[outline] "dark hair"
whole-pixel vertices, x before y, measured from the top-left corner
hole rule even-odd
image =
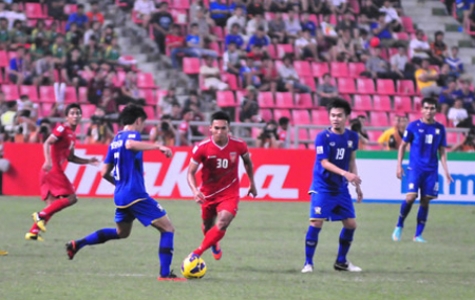
[[[143,107],[137,105],[131,104],[125,107],[120,113],[120,114],[119,118],[123,126],[124,125],[130,125],[136,122],[137,119],[142,118],[144,121],[147,117],[147,116],[143,108]]]
[[[51,50],[47,50],[44,52],[44,56],[52,56],[53,54]]]
[[[222,111],[217,111],[211,115],[211,123],[215,120],[222,120],[227,121],[228,125],[231,123],[229,115],[226,112]]]
[[[331,77],[330,73],[324,73],[322,77],[323,78],[327,77]]]
[[[289,124],[290,121],[288,117],[283,117],[279,118],[278,122],[280,126],[286,125]]]
[[[51,122],[48,118],[45,118],[41,119],[39,123],[40,125],[43,124],[51,124]]]
[[[338,108],[342,108],[344,111],[346,116],[350,115],[351,113],[351,107],[349,103],[347,101],[340,98],[335,98],[327,105],[327,109],[329,113],[332,110],[330,109]]]
[[[186,108],[184,108],[182,112],[182,116],[186,115],[188,113],[193,111],[188,107]]]
[[[357,118],[350,120],[350,127],[352,131],[356,132],[360,132],[362,128],[362,124],[360,120]]]
[[[65,110],[65,114],[66,116],[68,115],[70,110],[74,108],[77,108],[82,114],[82,110],[80,105],[76,103],[72,103],[68,105]]]
[[[6,102],[7,106],[9,109],[14,108],[17,104],[17,102],[15,101],[10,101]]]
[[[22,94],[22,96],[21,94],[19,98],[22,100],[28,100],[28,95],[24,94]]]
[[[424,106],[425,103],[432,105],[435,105],[436,108],[437,106],[438,101],[436,99],[427,97],[428,98],[423,98],[421,102],[421,106]]]
[[[78,4],[77,7],[77,9],[84,9],[84,5],[82,4]]]
[[[436,37],[440,35],[444,35],[445,34],[441,31],[436,31],[434,35],[434,37]]]

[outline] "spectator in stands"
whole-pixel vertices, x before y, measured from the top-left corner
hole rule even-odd
[[[183,48],[185,39],[181,32],[181,27],[177,24],[173,24],[171,28],[171,32],[166,37],[166,43],[167,53],[169,53],[172,61],[172,65],[175,69],[179,69],[179,64],[177,56],[179,54],[185,54],[188,48]],[[193,55],[191,49],[188,53],[189,56]]]
[[[247,37],[250,37],[256,34],[259,29],[259,28],[263,28],[264,33],[267,33],[269,29],[268,24],[263,15],[264,14],[256,14],[252,19],[247,22],[246,29],[246,33]]]
[[[384,131],[380,137],[379,137],[377,143],[384,147],[382,149],[391,150],[398,150],[400,145],[402,141],[403,136],[408,123],[408,118],[404,115],[397,115],[394,119],[394,125],[390,128]]]
[[[372,0],[362,0],[362,5],[360,9],[359,20],[360,23],[365,24],[370,24],[378,21],[380,13],[378,7],[374,4]]]
[[[33,81],[36,86],[45,85],[51,85],[55,82],[54,73],[54,60],[51,51],[47,50],[42,58],[38,59],[35,63],[35,68],[33,74]]]
[[[91,9],[90,11],[86,13],[86,15],[90,24],[94,22],[99,22],[101,25],[104,24],[104,15],[100,12],[98,2],[96,1],[91,1],[90,6],[91,4]]]
[[[101,48],[98,42],[95,38],[96,37],[91,37],[88,44],[83,46],[83,52],[82,50],[85,59],[91,67],[92,69],[96,69],[99,63],[102,61],[103,57],[103,53]]]
[[[83,40],[83,44],[88,44],[91,37],[95,37],[96,40],[100,40],[100,39],[102,35],[102,28],[101,23],[97,22],[92,22],[92,23],[89,29],[84,33]]]
[[[105,87],[102,89],[102,93],[97,105],[98,106],[102,106],[104,109],[106,115],[110,117],[118,117],[118,104],[115,98],[114,98],[112,89],[109,87]]]
[[[4,92],[0,91],[0,116],[8,110],[7,102],[5,96]]]
[[[193,23],[190,28],[190,32],[186,38],[186,44],[188,48],[183,50],[186,56],[191,56],[198,57],[209,56],[215,58],[219,55],[213,50],[205,49],[205,42],[203,37],[199,35],[198,23]]]
[[[140,92],[137,86],[137,78],[135,72],[130,69],[126,74],[124,82],[120,88],[120,96],[117,102],[120,105],[125,105],[131,103],[137,104],[142,106],[146,104],[145,99],[140,96]]]
[[[230,43],[234,43],[236,45],[237,49],[244,50],[246,45],[245,44],[244,40],[240,33],[241,32],[239,23],[234,23],[236,24],[233,24],[230,32],[226,35],[224,43],[225,44],[225,48],[226,50]]]
[[[350,120],[350,129],[358,134],[358,140],[359,142],[358,149],[363,150],[364,150],[369,141],[368,136],[364,134],[363,130],[362,132],[363,125],[359,117],[354,119]]]
[[[33,120],[34,120],[35,122],[39,115],[38,110],[39,109],[38,104],[32,102],[28,95],[20,95],[19,99],[17,100],[18,110],[19,112],[26,110],[30,111],[29,112],[28,117]]]
[[[152,142],[157,142],[167,147],[175,146],[175,140],[176,134],[174,126],[171,123],[171,115],[167,114],[162,115],[162,116],[159,124],[155,126],[150,130],[149,139]]]
[[[275,148],[279,148],[277,129],[278,126],[276,121],[274,120],[269,120],[271,121],[267,122],[264,128],[260,134],[257,138],[256,143],[256,147],[261,148],[269,148],[267,149]]]
[[[67,46],[65,43],[64,36],[60,34],[58,34],[55,39],[55,41],[51,46],[51,51],[53,55],[55,58],[55,62],[58,66],[59,65],[63,64],[66,60],[66,56]]]
[[[383,5],[379,10],[380,12],[385,13],[385,22],[390,25],[393,32],[397,32],[401,31],[402,27],[401,20],[396,9],[392,6],[392,2],[388,0],[385,0]]]
[[[234,11],[232,16],[228,19],[227,18],[226,27],[227,32],[231,32],[233,24],[238,24],[241,31],[240,33],[242,33],[242,32],[246,26],[246,18],[244,15],[242,7],[238,6]]]
[[[449,65],[444,63],[441,67],[439,73],[438,72],[439,77],[437,81],[437,85],[443,87],[447,86],[450,81],[452,81],[456,80],[456,76],[455,76],[451,74]]]
[[[455,145],[451,148],[451,151],[473,152],[475,152],[475,127],[472,127],[469,131],[464,140],[461,142]]]
[[[330,15],[323,15],[323,18],[321,24],[320,22],[320,27],[322,31],[325,38],[332,44],[336,44],[336,41],[338,37],[338,35],[333,24],[330,23]],[[318,40],[317,38],[317,42],[318,44]]]
[[[261,122],[261,118],[259,114],[258,94],[258,90],[252,85],[248,85],[246,88],[246,94],[241,100],[241,108],[239,116],[239,121],[247,123],[251,122],[256,123]]]
[[[11,12],[9,12],[7,18],[9,21],[9,27],[11,30],[14,26],[16,21],[21,21],[22,23],[27,21],[27,18],[19,4],[20,3],[15,2],[11,4]]]
[[[119,57],[120,59],[121,54],[121,50],[118,44],[118,38],[114,37],[111,42],[111,44],[106,46],[104,55],[104,59],[109,63],[112,64],[117,64]]]
[[[72,23],[70,26],[70,27],[65,36],[66,41],[68,45],[75,47],[78,47],[82,40],[83,32],[79,30],[79,29],[76,23]]]
[[[358,38],[359,32],[358,25],[355,20],[354,22],[354,17],[351,11],[346,11],[344,15],[342,20],[338,22],[337,26],[335,28],[339,36],[342,36],[344,31],[348,30],[352,39]]]
[[[380,13],[379,17],[377,22],[372,22],[370,26],[372,32],[375,37],[379,38],[379,39],[383,45],[388,46],[389,46],[394,42],[392,32],[391,25],[387,23],[386,23],[385,19],[386,17],[385,13]]]
[[[197,107],[197,108],[201,108],[202,105],[201,104],[200,98],[196,91],[190,91],[188,95],[188,99],[185,100],[184,104],[184,108],[189,108],[193,105]]]
[[[45,39],[50,39],[50,35],[49,37],[50,32],[47,31],[46,25],[43,19],[38,19],[32,31],[31,32],[30,39],[33,41],[38,38]],[[2,27],[1,24],[0,22],[0,27]]]
[[[48,15],[53,18],[53,19],[63,21],[61,20],[66,20],[67,16],[64,12],[64,7],[67,1],[63,0],[48,0],[50,1],[46,1],[47,5],[47,7]]]
[[[334,48],[334,56],[336,61],[343,62],[354,62],[358,61],[356,54],[356,46],[350,35],[350,30],[346,29],[342,31],[342,35],[337,39],[337,44]]]
[[[91,123],[87,129],[85,144],[101,144],[108,145],[114,137],[114,134],[107,123],[105,118],[106,112],[105,108],[101,106],[97,106],[94,113],[91,117]]]
[[[190,103],[189,106],[184,108],[185,112],[187,110],[191,110],[193,114],[193,117],[191,121],[198,122],[204,122],[205,118],[203,114],[195,103]],[[204,136],[204,134],[200,131],[198,126],[196,125],[190,125],[190,128],[192,136],[197,137]]]
[[[237,7],[240,7],[242,10],[243,15],[245,18],[247,13],[247,9],[246,5],[243,0],[230,0],[228,1],[229,5],[229,10],[231,14],[235,14],[234,13]],[[244,26],[241,27],[244,28]]]
[[[469,117],[467,110],[464,107],[463,99],[460,97],[455,100],[454,106],[449,109],[448,111],[447,118],[451,124],[455,127],[461,122]]]
[[[441,90],[441,87],[437,86],[436,82],[439,77],[436,71],[430,68],[430,63],[428,58],[422,60],[421,67],[416,70],[415,75],[416,83],[418,88],[423,96],[423,97],[427,97],[438,96]]]
[[[317,49],[317,44],[316,39],[312,37],[310,32],[308,29],[304,29],[299,35],[301,36],[295,41],[295,53],[296,57],[302,60],[311,59],[315,61],[319,61]]]
[[[216,26],[215,21],[207,15],[205,10],[204,8],[199,10],[198,9],[196,19],[192,20],[192,22],[198,24],[198,29],[199,34],[204,40],[204,44],[207,45],[211,42],[216,40],[218,38],[212,34],[211,29],[211,28]]]
[[[462,61],[458,56],[458,54],[459,50],[457,46],[453,46],[451,49],[451,55],[445,57],[445,63],[449,64],[450,70],[452,74],[458,78],[460,75],[464,73],[464,66]]]
[[[184,109],[182,113],[182,122],[179,126],[178,130],[179,134],[179,146],[187,146],[191,145],[192,141],[191,142],[192,133],[189,122],[193,121],[194,115],[193,111],[189,108],[188,109]]]
[[[10,38],[10,34],[8,28],[8,21],[6,18],[2,17],[0,19],[0,49],[3,50],[8,50],[9,46]]]
[[[117,37],[117,34],[115,33],[113,25],[110,24],[105,27],[106,28],[102,31],[102,35],[100,41],[97,42],[99,42],[101,46],[110,45],[111,42],[113,38]]]
[[[291,43],[297,38],[299,33],[302,29],[298,15],[293,11],[295,10],[289,10],[288,13],[288,17],[285,21],[285,29],[287,37],[292,40]]]
[[[336,86],[331,84],[331,77],[329,73],[325,73],[323,76],[323,82],[318,85],[316,93],[318,97],[318,102],[319,106],[321,106],[325,107],[331,102],[333,98],[338,96],[338,90]]]
[[[472,81],[466,80],[460,80],[460,89],[458,89],[455,93],[457,98],[462,98],[463,100],[463,104],[464,108],[468,111],[469,114],[475,114],[475,93],[470,90],[471,82]]]
[[[158,106],[159,107],[162,114],[167,114],[171,115],[172,113],[172,108],[174,104],[178,103],[178,99],[176,97],[175,93],[175,89],[174,87],[170,87],[167,92],[167,94],[163,96],[159,99]]]
[[[214,58],[209,56],[204,57],[205,64],[200,67],[200,73],[199,71],[200,76],[204,79],[204,84],[205,88],[209,89],[220,90],[228,90],[228,85],[220,79],[220,71],[218,67],[213,66]]]
[[[264,27],[259,27],[254,35],[252,35],[248,43],[246,50],[248,52],[250,52],[253,46],[262,47],[263,51],[267,52],[267,48],[270,44],[270,40],[268,36],[266,36]]]
[[[381,47],[376,47],[372,49],[372,54],[365,63],[366,71],[361,74],[361,75],[373,78],[373,79],[380,78],[392,79],[394,80],[402,78],[399,73],[392,71],[390,66],[388,62],[381,58]]]
[[[280,80],[278,84],[278,90],[282,91],[286,91],[290,92],[294,94],[297,92],[306,93],[310,93],[311,91],[309,87],[301,83],[299,76],[293,66],[293,61],[290,55],[286,55],[283,60],[283,63],[278,70],[280,76]]]
[[[282,14],[281,12],[276,12],[274,18],[270,21],[268,25],[269,29],[268,33],[270,38],[272,39],[272,43],[277,44],[285,44],[286,40],[286,24],[283,19]]]
[[[315,37],[316,35],[317,26],[314,22],[309,19],[309,14],[306,12],[304,12],[303,14],[302,12],[301,23],[302,30],[306,30],[305,29],[309,30],[312,37]]]
[[[224,71],[232,74],[239,75],[239,72],[241,67],[240,58],[240,54],[237,49],[237,46],[235,42],[230,42],[227,46],[227,50],[224,52],[223,57],[223,69]]]
[[[329,2],[328,0],[329,7],[333,14],[342,15],[348,10],[352,11],[351,10],[347,5],[347,1],[345,0],[330,0]]]
[[[16,101],[9,101],[7,102],[6,102],[8,110],[1,115],[0,119],[3,130],[5,134],[4,141],[13,141],[14,136],[16,132],[18,106]]]
[[[444,37],[444,33],[442,31],[439,31],[435,32],[435,40],[430,45],[431,51],[432,63],[441,66],[444,62],[447,55],[447,45],[443,42]]]
[[[82,86],[86,86],[87,82],[84,78],[82,72],[85,71],[89,72],[90,71],[85,62],[81,56],[81,51],[77,48],[73,48],[70,52],[62,69],[61,70],[61,77],[67,85],[72,85],[76,87]]]
[[[209,9],[211,18],[215,21],[215,22],[217,26],[224,27],[226,26],[226,22],[229,17],[229,8],[226,2],[224,2],[221,0],[215,0],[211,2],[210,3]]]
[[[78,4],[77,6],[77,10],[76,12],[69,15],[68,20],[66,26],[66,30],[69,30],[71,24],[75,23],[78,27],[80,30],[84,32],[87,26],[89,21],[87,16],[85,15],[84,10],[84,5],[82,4]]]
[[[462,21],[464,24],[466,21],[473,13],[475,5],[475,2],[471,0],[456,0],[456,13],[459,21]]]
[[[161,2],[159,6],[159,10],[153,15],[150,21],[153,27],[154,34],[160,53],[165,54],[166,47],[165,42],[166,35],[169,34],[170,29],[173,23],[173,18],[168,9],[168,2]]]
[[[327,39],[324,35],[322,31],[318,30],[317,30],[316,34],[317,50],[318,56],[321,61],[330,61],[331,59],[331,53],[333,45],[332,42]]]
[[[182,109],[180,103],[176,102],[175,101],[172,105],[171,113],[170,115],[172,120],[175,121],[181,121],[182,119]]]
[[[279,80],[279,75],[276,68],[275,67],[273,61],[268,57],[263,58],[263,59],[261,68],[259,69],[260,73],[260,78],[261,84],[259,88],[260,91],[270,91],[275,95],[277,89],[277,85]]]
[[[456,80],[452,80],[447,83],[447,86],[443,87],[442,88],[439,97],[439,103],[441,111],[442,114],[447,115],[447,113],[450,107],[452,107],[454,103],[457,96],[456,90],[457,86]]]
[[[239,74],[241,82],[244,87],[251,85],[255,87],[259,87],[261,83],[260,81],[259,72],[259,63],[261,62],[257,62],[250,56],[248,56],[245,62],[241,64],[240,72]],[[259,47],[253,47],[255,49]]]
[[[403,45],[398,47],[398,52],[393,55],[390,57],[391,71],[396,73],[398,74],[400,78],[409,79],[413,80],[414,78],[414,72],[413,67],[408,58],[406,49]]]
[[[23,24],[23,22],[19,20],[15,20],[14,23],[13,29],[10,31],[9,35],[10,39],[10,43],[9,47],[12,49],[16,49],[18,47],[22,46],[27,42],[28,38],[27,31],[26,33],[26,28]]]
[[[16,57],[11,58],[9,64],[8,72],[9,80],[13,83],[15,83],[18,87],[22,85],[28,85],[32,84],[32,80],[30,68],[28,65],[29,63],[25,57],[25,49],[21,46],[16,49]]]
[[[429,43],[426,41],[424,41],[424,32],[421,30],[417,30],[416,33],[416,38],[412,39],[409,45],[409,56],[415,64],[420,65],[422,60],[430,58],[430,55],[431,51]]]
[[[103,95],[103,92],[106,87],[110,85],[110,77],[111,67],[107,64],[103,62],[97,70],[95,76],[89,81],[88,88],[88,100],[91,104],[100,105],[101,100]],[[106,105],[101,105],[104,106],[107,113],[111,107],[109,107]],[[111,98],[113,93],[110,93]]]
[[[255,18],[253,17],[259,14],[262,15],[265,13],[264,7],[262,2],[264,1],[260,0],[250,0],[249,2],[248,0],[247,13],[248,17],[251,18]]]
[[[47,118],[42,118],[39,123],[39,124],[35,129],[30,135],[29,142],[32,143],[39,143],[43,144],[51,134],[51,121]]]
[[[279,148],[289,148],[290,139],[287,138],[289,137],[288,133],[290,122],[289,118],[287,117],[280,117],[278,121],[279,127],[277,131],[278,136],[279,138],[278,140]]]
[[[264,2],[265,10],[268,11],[275,13],[282,12],[287,12],[287,1],[285,0],[265,0]]]
[[[319,14],[324,15],[331,14],[331,11],[329,6],[327,2],[327,0],[309,0],[310,7],[310,11],[313,13],[318,15]],[[368,0],[370,1],[372,0]]]

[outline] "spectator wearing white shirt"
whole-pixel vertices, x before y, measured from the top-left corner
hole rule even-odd
[[[302,29],[298,15],[296,16],[295,12],[293,10],[289,10],[288,15],[288,19],[284,21],[285,23],[285,28],[287,35],[288,38],[292,38],[294,39],[298,37],[298,34]]]
[[[210,89],[221,90],[226,90],[228,89],[228,85],[220,79],[220,70],[216,67],[213,66],[213,62],[214,58],[209,56],[206,56],[204,60],[205,60],[205,64],[200,67],[200,72],[199,70],[200,77],[201,75],[204,80],[204,84],[205,88]]]
[[[264,18],[262,14],[256,14],[252,19],[248,21],[246,28],[246,34],[249,38],[256,33],[256,32],[259,27],[263,27],[264,28],[264,32],[268,33],[268,24],[266,20]]]
[[[335,14],[341,15],[345,13],[347,10],[348,9],[346,0],[332,0],[328,3],[331,4],[330,10]]]
[[[383,5],[379,10],[380,12],[384,12],[386,14],[385,17],[385,22],[391,24],[392,30],[393,32],[397,32],[401,31],[402,27],[401,20],[396,10],[393,6],[392,8],[392,4],[389,0],[385,0]]]
[[[304,29],[300,34],[300,36],[295,42],[295,47],[296,57],[298,57],[301,59],[312,58],[316,61],[319,61],[317,49],[317,44],[316,39],[312,37],[310,32],[308,29]]]
[[[227,20],[226,27],[227,32],[230,32],[233,24],[238,23],[243,31],[246,26],[246,17],[244,16],[242,7],[238,6],[237,5],[232,16]]]
[[[420,65],[422,60],[425,59],[429,59],[431,51],[430,46],[428,42],[423,40],[424,38],[424,32],[421,30],[417,30],[416,34],[416,38],[412,39],[409,45],[409,56],[415,64],[416,64]]]
[[[336,31],[334,26],[329,22],[330,16],[331,15],[323,15],[323,19],[321,23],[320,22],[320,27],[326,39],[330,41],[334,44],[336,44],[336,41],[338,37],[338,35]]]
[[[142,21],[142,25],[144,28],[148,28],[148,25],[150,21],[152,14],[155,10],[156,9],[155,4],[153,0],[136,0],[134,4],[133,11],[137,12],[136,13],[137,18],[141,19]]]
[[[278,87],[277,87],[279,91],[287,91],[293,93],[295,96],[295,92],[310,93],[311,89],[307,86],[301,83],[300,84],[300,79],[298,74],[293,66],[293,62],[291,56],[288,55],[283,58],[283,64],[278,68],[278,72],[280,77],[280,79],[278,83]]]
[[[453,125],[455,127],[462,121],[468,118],[468,114],[467,110],[463,107],[463,99],[458,97],[455,101],[454,106],[449,109],[447,117],[449,120]]]
[[[15,21],[18,20],[23,21],[21,22],[26,22],[27,20],[26,16],[21,9],[21,8],[18,3],[14,2],[16,3],[12,3],[11,6],[12,11],[6,13],[8,14],[5,16],[9,21],[9,29],[12,29]]]
[[[236,74],[234,75],[239,75],[240,65],[240,54],[238,50],[237,51],[237,46],[235,42],[230,42],[227,46],[227,51],[224,52],[223,57],[223,70],[229,73]]]
[[[410,79],[414,79],[414,70],[410,69],[410,67],[406,64],[410,63],[408,58],[406,49],[404,46],[400,46],[399,48],[398,46],[398,52],[390,57],[391,70],[396,73],[399,74],[401,78]]]

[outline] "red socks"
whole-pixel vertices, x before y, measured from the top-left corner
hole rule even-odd
[[[214,226],[206,233],[201,245],[195,250],[194,249],[193,253],[199,256],[201,256],[203,252],[210,248],[213,244],[214,245],[220,241],[224,236],[226,231],[224,230],[219,230],[217,226]]]
[[[67,207],[71,205],[68,199],[67,198],[63,198],[54,201],[40,212],[39,215],[43,218],[50,217],[56,213]]]
[[[29,232],[36,235],[40,232],[40,230],[36,223],[34,223],[30,229]],[[46,216],[44,217],[45,223],[46,225],[48,222],[51,217],[52,216]]]

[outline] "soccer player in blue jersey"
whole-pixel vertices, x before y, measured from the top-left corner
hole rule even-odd
[[[417,217],[417,222],[416,231],[412,241],[419,242],[427,242],[423,239],[422,234],[427,220],[430,200],[437,198],[439,186],[438,177],[438,154],[445,173],[445,177],[449,182],[453,181],[448,169],[447,162],[446,145],[446,134],[445,127],[434,119],[437,107],[437,101],[431,98],[424,98],[421,103],[422,107],[422,119],[411,122],[407,127],[403,136],[403,140],[398,151],[397,176],[400,180],[403,176],[407,176],[407,193],[406,198],[401,205],[399,218],[396,227],[393,232],[392,237],[393,241],[400,241],[405,219],[408,215],[415,200],[420,190],[420,205]],[[402,164],[406,148],[409,143],[410,145],[409,165],[407,169],[407,174],[404,174]]]
[[[324,221],[342,221],[343,227],[340,234],[338,255],[334,266],[334,270],[341,271],[360,272],[361,268],[354,265],[345,258],[350,248],[356,226],[356,217],[354,207],[348,189],[348,182],[356,186],[357,201],[361,202],[363,195],[360,187],[361,179],[358,175],[355,159],[355,155],[358,145],[358,134],[344,127],[351,113],[351,107],[347,101],[337,98],[328,105],[328,110],[331,127],[318,134],[315,141],[316,157],[314,166],[312,183],[309,192],[311,197],[310,210],[310,223],[306,236],[305,254],[306,258],[302,273],[313,272],[313,258],[318,242],[318,237]]]
[[[109,147],[101,173],[103,178],[115,185],[114,200],[116,207],[115,218],[116,228],[103,228],[81,239],[69,241],[66,245],[66,249],[69,259],[73,259],[77,252],[85,246],[90,245],[100,244],[110,240],[125,238],[129,236],[132,229],[132,223],[136,218],[145,226],[151,225],[160,231],[161,235],[158,252],[160,264],[160,275],[157,280],[167,280],[180,281],[185,279],[179,278],[170,270],[173,254],[174,228],[164,208],[149,196],[145,189],[143,174],[143,151],[152,150],[159,150],[169,158],[172,154],[169,148],[156,144],[141,141],[140,133],[143,129],[146,114],[141,106],[129,105],[124,108],[120,115],[120,119],[125,127],[114,138]]]

